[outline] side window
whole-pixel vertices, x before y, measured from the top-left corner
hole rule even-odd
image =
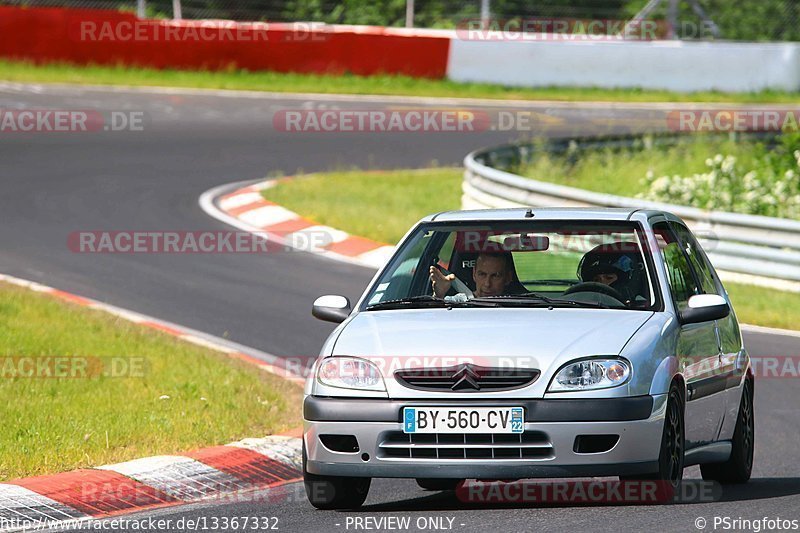
[[[653,226],[666,267],[671,295],[679,312],[687,307],[689,298],[693,295],[699,293],[690,265],[675,235],[667,223],[659,223]]]
[[[708,294],[720,294],[714,281],[714,277],[712,273],[712,268],[696,240],[689,230],[684,226],[673,222],[672,224],[686,254],[689,258],[695,271],[699,276],[703,291]]]
[[[680,224],[672,224],[675,229],[701,280],[705,292],[709,294],[717,294],[723,296],[730,304],[730,300],[716,273],[699,244],[689,230]],[[741,348],[741,334],[735,314],[732,310],[729,316],[717,322],[722,351],[726,353],[737,353]]]

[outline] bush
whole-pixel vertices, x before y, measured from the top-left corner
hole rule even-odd
[[[720,38],[727,40],[758,41],[800,41],[800,7],[795,0],[738,0],[734,3],[730,0],[700,0],[701,5],[707,14],[720,30]],[[707,29],[703,27],[699,18],[688,2],[680,2],[678,12],[678,25],[675,29],[679,37],[687,39],[710,39],[711,35]],[[647,0],[627,0],[624,11],[627,17],[633,16],[647,4]],[[661,6],[650,15],[654,18],[663,20],[666,16],[668,2],[662,2]]]
[[[645,181],[648,191],[637,196],[646,199],[696,207],[706,209],[796,219],[800,219],[800,133],[782,134],[777,145],[771,147],[763,144],[757,145],[753,168],[743,168],[735,156],[719,154],[706,160],[707,171],[688,176],[674,175],[655,176],[654,172],[648,172]]]

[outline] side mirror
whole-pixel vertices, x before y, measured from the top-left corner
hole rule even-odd
[[[342,322],[351,314],[351,304],[347,297],[336,295],[325,295],[318,298],[314,301],[312,309],[312,315],[320,320],[338,323]]]
[[[680,313],[680,322],[683,324],[690,324],[722,319],[726,317],[730,314],[730,308],[726,300],[721,296],[713,294],[705,294],[691,296],[688,301],[688,308]]]

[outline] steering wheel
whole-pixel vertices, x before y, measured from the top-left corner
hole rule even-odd
[[[572,286],[563,293],[564,296],[575,293],[582,292],[597,292],[611,297],[624,304],[625,300],[624,296],[618,291],[609,285],[597,282],[582,282]]]

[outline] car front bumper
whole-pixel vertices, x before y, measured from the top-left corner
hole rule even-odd
[[[317,475],[405,478],[507,479],[629,475],[655,472],[662,438],[666,395],[627,398],[601,399],[552,399],[485,401],[432,401],[322,398],[309,396],[304,401],[304,438],[307,471]],[[514,458],[516,444],[502,443],[469,444],[471,437],[464,437],[464,457],[452,457],[460,452],[452,437],[428,437],[425,444],[416,444],[410,440],[402,451],[390,447],[406,438],[401,421],[403,407],[426,406],[458,407],[479,406],[520,406],[525,407],[525,435],[531,437],[536,444],[535,456],[529,456],[527,448]],[[592,453],[579,453],[576,443],[577,436],[618,435],[616,443],[608,450]],[[358,452],[335,451],[323,445],[320,435],[353,435],[358,442]],[[484,457],[466,457],[470,453]],[[526,444],[519,444],[520,451]]]

